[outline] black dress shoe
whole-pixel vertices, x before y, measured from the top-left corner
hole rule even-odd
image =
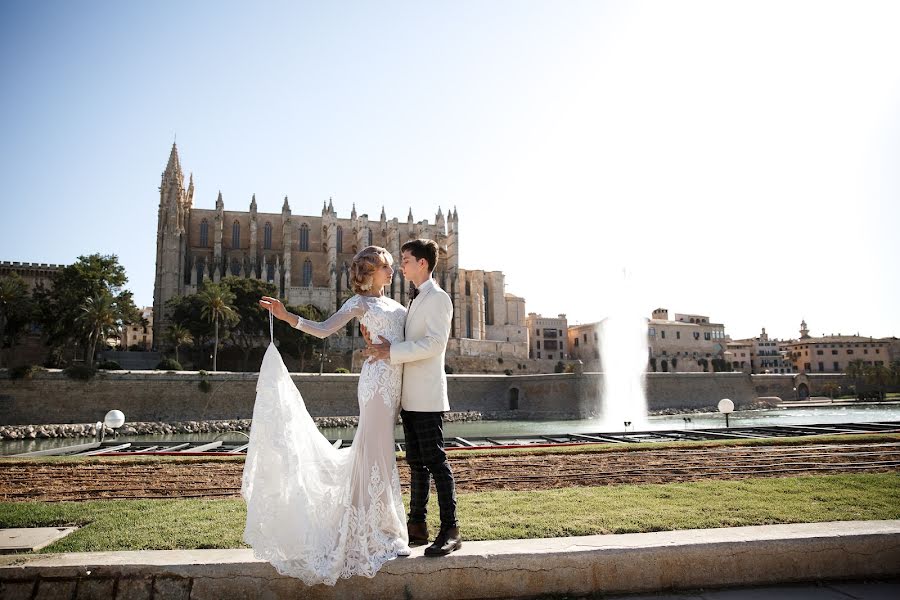
[[[409,545],[422,545],[428,543],[428,531],[426,523],[418,523],[408,522],[407,526],[409,541]]]
[[[433,544],[425,549],[424,555],[432,557],[445,556],[456,550],[461,548],[462,543],[458,527],[452,527],[441,529]]]

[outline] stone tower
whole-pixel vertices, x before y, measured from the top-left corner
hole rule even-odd
[[[162,175],[160,189],[160,202],[158,212],[157,245],[153,311],[154,346],[158,348],[164,344],[164,339],[169,327],[170,313],[165,306],[165,301],[183,292],[187,266],[185,260],[187,253],[187,232],[189,228],[194,188],[192,175],[187,189],[184,188],[184,179],[178,153],[177,146],[173,143],[166,168]]]

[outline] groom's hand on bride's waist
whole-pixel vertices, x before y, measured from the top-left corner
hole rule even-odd
[[[390,351],[391,345],[389,341],[385,340],[379,336],[375,336],[375,341],[369,339],[368,334],[366,334],[367,347],[363,350],[363,354],[367,356],[370,361],[376,361],[380,360],[385,361],[390,361]]]

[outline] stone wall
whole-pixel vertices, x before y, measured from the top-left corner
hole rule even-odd
[[[129,421],[168,422],[246,419],[252,417],[257,373],[222,372],[206,375],[211,391],[200,390],[202,377],[198,372],[125,371],[102,372],[89,382],[73,380],[56,370],[35,373],[31,379],[10,380],[5,370],[0,370],[0,425],[90,423],[100,420],[109,409],[121,409]],[[451,408],[455,411],[477,411],[489,418],[555,419],[583,417],[600,413],[602,373],[515,375],[453,375],[448,377]],[[723,398],[731,398],[738,408],[747,408],[758,396],[778,396],[785,400],[794,399],[794,387],[806,382],[812,395],[820,394],[825,384],[840,376],[814,375],[748,375],[740,373],[652,373],[647,376],[648,409],[655,411],[669,409],[697,409],[713,407]],[[356,392],[358,378],[356,374],[295,374],[291,377],[302,393],[310,413],[315,417],[358,415]]]

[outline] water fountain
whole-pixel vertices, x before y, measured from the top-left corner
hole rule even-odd
[[[600,343],[603,378],[601,394],[601,411],[600,426],[605,431],[619,431],[645,428],[647,424],[646,373],[648,358],[647,320],[641,311],[641,305],[637,299],[631,274],[624,268],[620,277],[611,278],[615,283],[612,288],[605,290],[609,308],[609,316],[600,323]]]

